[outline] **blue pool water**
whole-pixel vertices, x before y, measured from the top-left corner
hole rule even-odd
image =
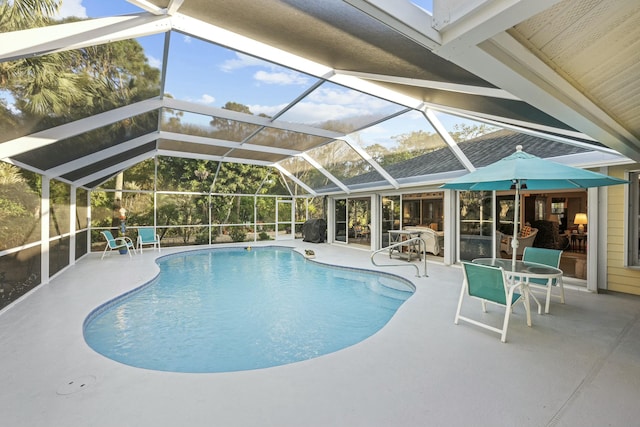
[[[246,250],[242,248],[200,250],[165,256],[158,260],[161,272],[157,278],[148,284],[94,310],[85,321],[84,334],[86,342],[96,351],[110,358],[128,365],[156,370],[182,372],[224,372],[256,369],[282,365],[312,358],[348,347],[369,337],[385,325],[404,301],[412,295],[413,287],[409,282],[395,276],[360,270],[332,267],[309,261],[289,248],[269,247]]]

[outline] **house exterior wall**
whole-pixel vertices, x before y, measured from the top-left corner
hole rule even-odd
[[[628,214],[625,207],[625,193],[628,189],[623,185],[610,186],[608,192],[608,212],[607,231],[608,235],[607,254],[607,276],[608,284],[607,289],[611,291],[640,295],[640,267],[625,267],[624,259],[625,241],[625,229],[624,225]],[[625,178],[625,171],[638,170],[639,164],[631,165],[609,167],[609,175],[619,178]]]

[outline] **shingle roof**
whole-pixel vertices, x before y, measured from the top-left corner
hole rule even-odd
[[[525,152],[540,157],[545,158],[589,152],[589,150],[574,146],[509,130],[500,130],[459,143],[458,145],[475,167],[483,167],[495,162],[513,153],[518,145],[522,145]],[[392,176],[397,179],[416,177],[460,170],[465,168],[455,156],[448,146],[427,153],[386,167],[386,171]],[[352,187],[360,184],[378,181],[372,173],[366,173],[344,181],[345,185]]]

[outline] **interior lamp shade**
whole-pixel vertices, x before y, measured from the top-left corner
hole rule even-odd
[[[588,224],[587,214],[585,213],[576,213],[576,214],[573,221],[575,225],[578,225],[578,232],[580,233],[584,233],[584,225]]]

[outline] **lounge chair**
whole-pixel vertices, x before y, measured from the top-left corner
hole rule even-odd
[[[159,235],[154,233],[154,228],[150,227],[142,227],[138,229],[137,247],[142,254],[142,249],[144,245],[151,245],[155,248],[157,247],[159,252],[161,252],[160,245],[160,240]]]
[[[131,258],[131,250],[135,253],[135,249],[132,240],[128,237],[118,237],[114,238],[111,231],[101,231],[107,242],[101,258],[102,260],[108,251],[110,252],[114,250],[126,249]]]
[[[522,260],[550,266],[555,268],[559,268],[562,252],[562,250],[547,249],[543,248],[528,247],[525,248]],[[560,294],[559,296],[561,303],[565,303],[564,289],[563,287],[562,276],[557,279],[553,279],[552,286],[548,286],[548,280],[544,279],[537,279],[533,278],[528,280],[529,287],[544,290],[546,294],[545,313],[549,312],[550,301],[551,297],[551,290],[553,286],[558,286],[560,290]]]
[[[520,300],[524,301],[521,294],[514,291],[521,286],[521,283],[510,285],[502,268],[483,265],[465,262],[462,263],[464,278],[454,322],[456,324],[461,320],[501,334],[501,341],[506,342],[507,330],[512,306]],[[504,307],[505,310],[504,315],[503,324],[501,329],[485,323],[460,315],[465,294],[470,297],[481,301],[483,312],[487,312],[486,303],[489,303]],[[527,325],[531,327],[531,319],[529,307],[525,304],[527,320]]]

